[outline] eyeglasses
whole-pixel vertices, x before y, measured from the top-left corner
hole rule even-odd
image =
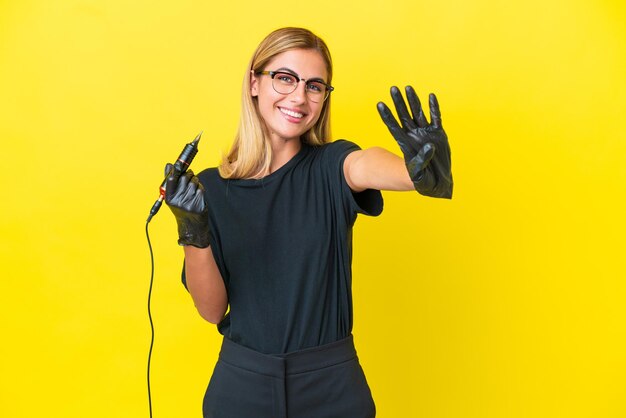
[[[273,89],[278,93],[286,95],[295,91],[300,81],[304,81],[306,86],[305,90],[309,99],[313,102],[317,103],[325,101],[328,97],[330,93],[335,88],[318,79],[312,79],[306,80],[294,74],[281,71],[258,71],[254,74],[261,75],[267,75],[271,76]]]

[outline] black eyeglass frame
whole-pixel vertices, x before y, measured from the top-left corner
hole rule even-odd
[[[285,74],[296,78],[297,82],[304,81],[307,85],[309,80],[319,83],[324,85],[326,89],[326,93],[324,97],[320,102],[324,102],[328,98],[330,94],[335,88],[319,79],[305,79],[294,73],[286,71],[256,71],[255,74],[258,75],[269,75],[273,81],[275,76],[279,74]],[[295,86],[292,92],[288,93],[282,93],[277,90],[272,82],[272,86],[277,93],[286,95],[291,93],[297,89],[297,83],[293,86]]]

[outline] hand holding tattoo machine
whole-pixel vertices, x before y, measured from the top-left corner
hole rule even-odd
[[[175,164],[178,164],[180,169],[180,174],[184,173],[193,160],[198,151],[198,143],[202,134],[202,132],[190,143],[186,144]],[[160,195],[159,197],[150,210],[150,214],[147,220],[149,222],[155,214],[159,211],[166,194],[166,186],[168,178],[173,174],[174,166],[170,165],[169,170],[167,165],[166,168],[165,177],[159,188]]]
[[[160,187],[160,195],[150,211],[148,222],[159,210],[164,199],[177,220],[179,236],[178,244],[183,245],[192,245],[199,248],[208,247],[209,243],[208,238],[209,234],[207,210],[204,200],[204,189],[195,175],[188,168],[198,151],[198,143],[202,134],[202,131],[191,143],[187,144],[174,164],[166,164],[165,171],[165,178]]]

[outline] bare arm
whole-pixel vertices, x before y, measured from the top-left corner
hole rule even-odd
[[[226,311],[228,303],[227,295],[223,280],[212,253],[211,247],[199,248],[189,245],[184,247],[185,257],[185,270],[187,286],[196,307],[200,315],[209,322],[216,324],[222,320]]]
[[[363,150],[355,151],[347,156],[344,162],[344,175],[349,186],[353,191],[358,192],[368,189],[402,191],[415,191],[413,183],[406,168],[404,160],[400,157],[380,147],[374,147]]]

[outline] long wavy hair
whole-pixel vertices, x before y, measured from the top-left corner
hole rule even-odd
[[[230,150],[223,159],[219,167],[220,175],[224,178],[240,179],[245,178],[256,178],[269,174],[272,157],[272,152],[268,129],[260,114],[257,100],[251,95],[251,75],[258,71],[264,70],[266,65],[277,55],[286,51],[296,49],[306,49],[319,51],[325,62],[328,75],[327,83],[332,84],[332,60],[327,46],[323,40],[307,29],[291,27],[274,30],[260,43],[253,55],[245,72],[242,89],[242,101],[240,121],[238,130]],[[330,107],[331,97],[329,96],[324,102],[319,119],[314,126],[301,136],[302,141],[311,145],[322,145],[330,140]]]

